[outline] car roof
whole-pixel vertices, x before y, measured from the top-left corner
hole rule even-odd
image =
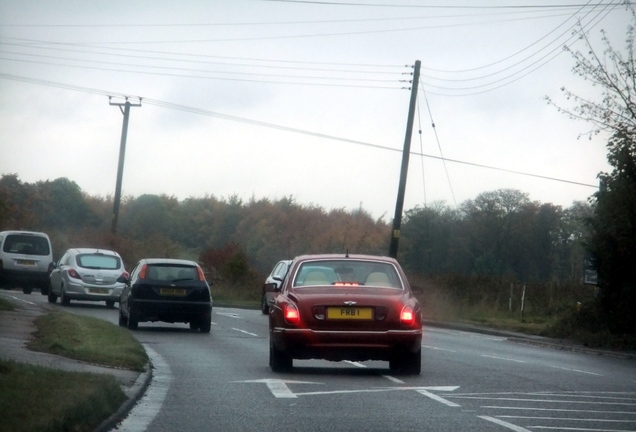
[[[119,254],[117,252],[105,249],[93,248],[72,248],[67,251],[70,252],[74,252],[78,254],[100,254],[118,256],[119,258]]]
[[[147,264],[165,264],[180,265],[199,266],[195,261],[189,260],[169,258],[145,258],[140,260]]]
[[[362,261],[376,261],[391,263],[395,263],[397,262],[394,258],[385,256],[374,255],[358,254],[315,254],[311,255],[300,255],[295,258],[296,261],[328,260],[332,260],[337,259],[344,260],[348,259]]]
[[[47,234],[43,232],[32,231],[16,230],[8,230],[0,232],[0,236],[1,235],[22,234],[29,235],[43,236],[48,238]]]

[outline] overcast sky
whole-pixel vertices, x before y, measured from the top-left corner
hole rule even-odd
[[[418,59],[422,64],[404,210],[443,200],[452,207],[488,191],[512,188],[528,193],[531,200],[567,207],[594,194],[598,172],[610,170],[606,160],[606,135],[578,138],[593,126],[571,120],[544,101],[548,95],[564,106],[572,106],[561,96],[561,86],[598,99],[598,90],[572,74],[573,58],[561,48],[584,49],[583,43],[571,34],[579,21],[601,53],[601,29],[606,30],[614,46],[623,51],[629,15],[619,1],[545,0],[428,0],[266,1],[262,0],[92,1],[0,0],[0,174],[16,173],[24,183],[67,177],[92,196],[114,195],[123,116],[117,104],[128,100],[142,106],[130,108],[122,195],[164,194],[181,199],[211,195],[224,199],[236,194],[242,200],[293,197],[298,204],[350,210],[361,207],[375,216],[390,219],[394,214],[407,121],[413,65]]]

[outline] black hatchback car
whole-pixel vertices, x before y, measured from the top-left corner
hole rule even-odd
[[[139,322],[158,321],[173,323],[180,322],[189,324],[191,330],[199,330],[204,333],[209,333],[211,329],[212,298],[209,285],[200,266],[193,261],[176,259],[149,258],[140,260],[131,271],[129,278],[121,277],[126,284],[119,301],[119,326],[125,326],[134,331],[138,326]]]

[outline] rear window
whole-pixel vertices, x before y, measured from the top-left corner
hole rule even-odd
[[[34,235],[16,234],[8,234],[3,246],[3,251],[7,253],[13,253],[31,255],[46,256],[50,254],[50,248],[48,240],[44,237]]]
[[[145,278],[160,281],[168,281],[199,280],[197,268],[192,266],[174,265],[149,265],[146,272]]]
[[[310,261],[302,263],[296,272],[293,285],[296,287],[326,285],[345,286],[349,285],[358,286],[369,286],[387,288],[403,289],[401,280],[395,267],[388,263],[369,261],[358,261],[349,259],[347,260],[338,260]]]
[[[110,255],[96,254],[81,254],[76,257],[76,261],[79,266],[85,268],[94,269],[113,270],[118,270],[121,266],[121,261],[119,257]]]

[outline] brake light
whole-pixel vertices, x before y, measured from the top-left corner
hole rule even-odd
[[[287,323],[292,324],[298,324],[300,321],[300,314],[298,309],[296,305],[292,303],[287,303],[284,307],[284,317]]]
[[[359,286],[359,283],[357,282],[334,282],[334,285],[337,286]]]
[[[148,265],[144,264],[141,269],[139,274],[141,279],[145,279],[146,276],[147,266]]]
[[[201,282],[205,281],[205,277],[203,272],[201,268],[197,266],[198,275],[199,279]]]
[[[415,314],[412,306],[408,305],[407,305],[405,306],[404,306],[400,314],[400,321],[402,325],[409,326],[413,325],[415,321]]]
[[[80,275],[79,275],[75,269],[70,268],[69,270],[68,268],[68,275],[73,278],[77,279],[81,279]]]

